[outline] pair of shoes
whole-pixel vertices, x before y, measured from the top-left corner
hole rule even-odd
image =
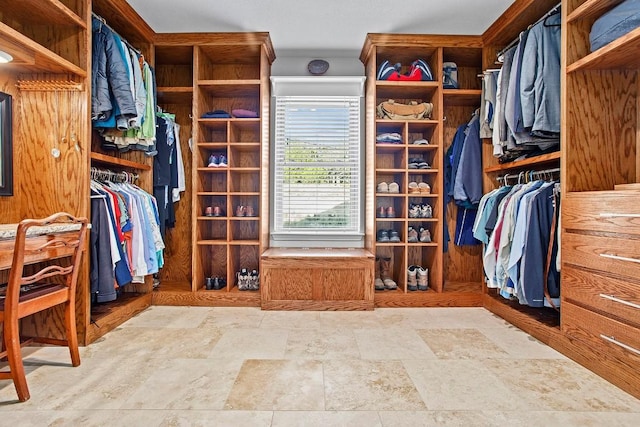
[[[235,216],[240,217],[253,217],[255,216],[255,212],[253,206],[249,205],[246,206],[242,205],[238,205],[235,212]]]
[[[375,262],[375,274],[374,289],[380,291],[385,290],[392,290],[397,289],[397,283],[392,279],[390,275],[391,263],[391,257],[376,257]]]
[[[228,165],[227,163],[227,159],[226,155],[222,154],[211,154],[208,161],[208,167],[227,167]]]
[[[247,268],[243,268],[238,272],[236,274],[237,286],[240,291],[247,290],[259,290],[259,276],[258,271],[254,269],[250,272]]]
[[[430,231],[422,226],[417,229],[409,225],[407,235],[407,243],[429,243],[432,241]]]
[[[428,288],[428,269],[415,265],[410,265],[407,270],[407,289],[410,291],[415,291],[419,290],[426,291]]]
[[[377,234],[377,242],[382,243],[397,243],[401,242],[401,240],[397,231],[390,229],[391,230],[380,229]]]
[[[422,158],[409,158],[408,163],[408,168],[411,169],[429,169],[430,165]]]
[[[393,206],[385,207],[381,206],[377,209],[376,213],[377,212],[376,214],[378,218],[395,218],[396,216],[395,209]]]
[[[224,216],[224,211],[221,207],[217,206],[213,207],[209,206],[205,208],[204,215],[208,217],[219,217]]]
[[[427,139],[422,138],[420,139],[415,140],[411,143],[414,145],[428,145],[429,143]]]
[[[411,203],[409,207],[409,211],[408,216],[410,218],[433,218],[433,213],[432,208],[429,204],[417,203]]]
[[[411,65],[410,69],[406,74],[402,74],[401,71],[402,65],[398,63],[391,65],[390,61],[386,60],[379,67],[377,75],[377,80],[402,81],[434,81],[433,74],[427,62],[421,59],[416,59]]]
[[[413,194],[430,194],[431,192],[431,188],[429,184],[425,182],[410,182],[408,186],[408,193]]]
[[[213,276],[215,277],[206,277],[205,280],[205,289],[208,290],[220,290],[225,288],[226,286],[226,281],[224,278],[217,276]]]
[[[388,184],[386,182],[382,182],[377,185],[377,192],[380,193],[399,193],[399,185],[395,182]]]

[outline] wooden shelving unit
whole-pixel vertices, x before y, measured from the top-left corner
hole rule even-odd
[[[529,168],[536,168],[538,169],[542,166],[552,164],[556,164],[560,161],[561,155],[560,151],[550,153],[511,162],[500,164],[494,166],[486,167],[484,170],[485,173],[489,173],[519,170]]]
[[[398,285],[398,289],[375,292],[375,306],[481,306],[479,252],[459,251],[443,254],[443,231],[452,221],[443,207],[444,191],[443,185],[444,153],[458,125],[468,122],[473,111],[480,106],[481,89],[477,74],[481,72],[482,58],[482,43],[479,37],[463,36],[449,36],[369,34],[361,53],[361,59],[370,78],[367,84],[367,105],[376,105],[388,99],[404,102],[414,101],[432,103],[434,108],[430,120],[388,120],[376,118],[373,110],[367,112],[367,147],[373,168],[367,173],[374,186],[382,182],[399,184],[400,194],[374,192],[370,210],[375,213],[368,226],[372,236],[372,251],[379,257],[391,258],[391,276]],[[378,68],[386,60],[402,63],[406,68],[417,59],[423,59],[429,64],[435,76],[435,81],[375,81]],[[411,292],[407,286],[407,268],[411,265],[418,265],[429,270],[429,290]],[[443,61],[455,61],[458,66],[460,89],[443,89],[442,84],[442,65]],[[407,243],[408,227],[429,229],[432,242]],[[409,210],[412,204],[429,204],[432,209],[432,218],[409,218]],[[401,242],[391,243],[374,241],[380,229],[398,231]],[[382,133],[398,133],[403,137],[400,144],[376,143],[376,135]],[[431,193],[409,193],[409,182],[427,182],[431,189]],[[423,158],[430,168],[416,169],[408,168],[409,158]],[[392,206],[397,218],[376,217],[377,208]],[[412,144],[416,139],[426,139],[429,143],[425,145]]]

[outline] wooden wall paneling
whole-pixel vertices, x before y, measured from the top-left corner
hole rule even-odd
[[[637,107],[638,84],[636,71],[628,71],[620,72],[603,70],[571,73],[566,78],[567,93],[566,100],[566,127],[571,130],[571,138],[566,138],[564,155],[566,169],[563,180],[565,191],[610,190],[617,184],[635,182],[636,175]]]
[[[180,145],[186,180],[186,191],[182,193],[179,201],[174,204],[176,223],[175,228],[166,228],[165,247],[164,254],[165,264],[160,273],[160,281],[177,281],[183,283],[190,283],[192,278],[191,262],[192,256],[192,244],[191,240],[192,232],[192,209],[191,200],[194,196],[191,178],[192,166],[191,151],[189,147],[189,140],[191,136],[192,123],[190,118],[191,112],[191,104],[163,104],[164,111],[176,114],[176,121],[180,126]]]
[[[376,233],[375,215],[376,203],[375,190],[376,192],[376,154],[375,139],[366,135],[376,135],[376,100],[375,96],[376,86],[376,82],[375,78],[367,78],[365,82],[364,120],[365,156],[365,178],[364,182],[365,200],[365,240],[364,247],[369,250],[373,249]],[[365,63],[365,72],[367,76],[375,76],[377,72],[377,55],[374,50]]]

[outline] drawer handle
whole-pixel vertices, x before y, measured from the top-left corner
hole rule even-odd
[[[600,337],[605,340],[611,343],[619,346],[629,351],[638,355],[640,355],[640,350],[634,348],[617,340],[613,337],[610,337],[606,335],[600,333]]]
[[[617,217],[624,218],[640,218],[640,214],[628,214],[608,213],[600,213],[599,216],[603,218],[619,218]]]
[[[624,300],[611,295],[603,294],[599,294],[600,297],[609,300],[629,306],[638,309],[640,309],[640,305],[627,301]]]
[[[615,255],[607,254],[598,254],[602,257],[608,258],[616,260],[625,261],[629,262],[640,263],[640,259],[634,258],[624,257]]]

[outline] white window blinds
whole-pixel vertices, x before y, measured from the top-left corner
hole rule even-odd
[[[308,96],[276,96],[274,108],[273,180],[274,185],[272,237],[300,241],[303,246],[340,246],[331,242],[349,240],[361,240],[363,231],[362,154],[361,96]]]

